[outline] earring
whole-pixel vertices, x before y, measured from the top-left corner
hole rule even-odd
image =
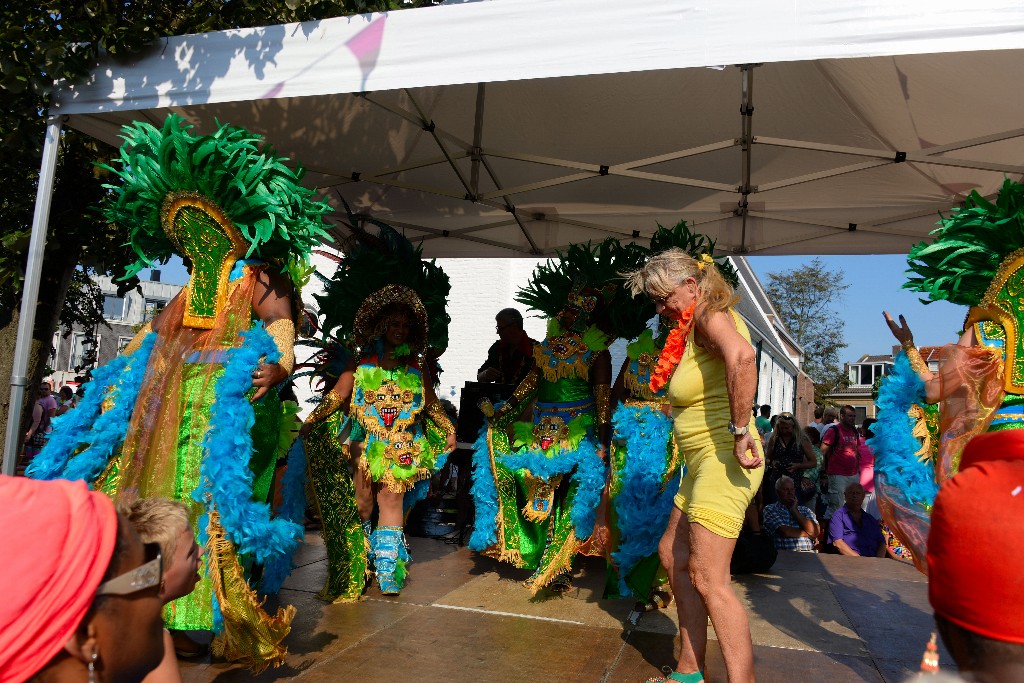
[[[98,653],[94,650],[92,653],[91,658],[88,664],[88,683],[96,683],[95,672],[95,664],[98,659]]]

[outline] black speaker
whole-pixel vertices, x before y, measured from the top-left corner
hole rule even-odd
[[[477,439],[484,424],[484,417],[478,406],[478,402],[485,397],[495,405],[508,399],[516,388],[515,385],[478,382],[467,382],[462,390],[458,423],[457,438],[459,442],[472,444]]]

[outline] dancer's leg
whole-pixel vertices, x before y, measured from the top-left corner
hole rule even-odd
[[[679,673],[692,673],[704,670],[707,639],[707,613],[704,604],[691,581],[689,570],[690,556],[690,525],[686,515],[674,507],[671,513],[667,528],[659,544],[659,556],[668,573],[670,583],[676,602],[680,628],[681,643],[680,656],[676,669]]]

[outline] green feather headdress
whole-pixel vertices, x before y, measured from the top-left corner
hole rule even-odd
[[[439,355],[447,349],[449,317],[447,307],[450,284],[448,276],[435,262],[422,260],[422,248],[414,245],[403,235],[387,224],[374,219],[357,218],[342,198],[347,213],[352,234],[342,247],[344,254],[333,278],[325,283],[325,294],[316,296],[324,316],[324,328],[345,341],[353,338],[356,315],[365,299],[388,285],[399,285],[410,288],[419,298],[425,308],[428,327],[426,345]],[[372,234],[362,226],[365,222],[377,227],[376,234]]]
[[[589,322],[614,338],[632,338],[640,333],[654,313],[653,304],[635,302],[626,291],[621,273],[636,269],[642,266],[648,255],[646,248],[633,244],[620,244],[615,238],[609,238],[596,245],[590,243],[570,245],[565,252],[559,252],[558,257],[538,266],[534,271],[528,284],[518,291],[515,300],[553,319],[565,306],[570,296],[581,289],[599,293],[601,299]]]
[[[100,165],[120,179],[121,183],[105,185],[112,193],[103,211],[106,220],[129,228],[131,246],[139,257],[127,270],[127,278],[177,252],[161,225],[161,208],[168,193],[194,192],[214,203],[235,226],[248,245],[246,256],[279,263],[286,269],[306,260],[314,244],[330,240],[322,216],[332,210],[329,204],[314,199],[315,192],[299,184],[305,170],[299,165],[293,170],[263,142],[263,138],[238,127],[223,125],[212,135],[196,136],[181,117],[171,113],[159,129],[148,123],[136,122],[123,128],[121,151],[113,166]]]
[[[715,241],[703,234],[691,231],[687,226],[685,220],[680,220],[673,228],[667,228],[658,223],[658,229],[651,238],[650,245],[650,253],[656,253],[673,248],[679,248],[685,251],[694,258],[698,258],[702,253],[714,257]],[[739,286],[739,279],[737,271],[727,258],[715,259],[715,263],[719,271],[729,285],[735,289]]]
[[[972,192],[964,202],[964,207],[953,211],[949,217],[943,217],[938,228],[929,233],[935,237],[931,243],[921,242],[911,248],[908,257],[908,273],[915,274],[902,286],[909,289],[927,294],[930,300],[921,299],[923,303],[946,300],[958,305],[977,306],[995,277],[1002,261],[1010,254],[1024,246],[1024,185],[1006,178],[994,205],[976,192]]]

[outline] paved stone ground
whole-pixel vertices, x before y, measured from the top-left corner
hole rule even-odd
[[[311,533],[297,557],[297,567],[280,596],[299,610],[287,643],[290,651],[286,665],[254,677],[259,681],[295,678],[310,682],[410,680],[421,682],[535,682],[544,680],[637,683],[659,673],[660,667],[674,664],[676,621],[675,608],[642,615],[635,627],[628,622],[632,600],[600,600],[604,579],[604,564],[596,558],[577,560],[575,588],[567,595],[532,598],[519,583],[529,574],[437,540],[410,538],[413,559],[409,583],[399,598],[384,598],[374,585],[360,604],[327,605],[314,599],[326,575],[326,560],[320,536]],[[740,576],[734,585],[749,614],[758,681],[862,681],[898,683],[916,670],[933,626],[925,577],[909,566],[885,559],[783,553],[769,574]],[[181,663],[184,683],[225,683],[254,680],[248,670],[208,659]],[[724,663],[709,625],[708,681],[725,682]],[[947,652],[941,652],[943,668],[953,667]]]

